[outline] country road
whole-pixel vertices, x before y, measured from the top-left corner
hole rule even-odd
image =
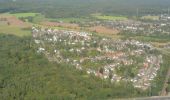
[[[170,68],[169,68],[166,76],[162,90],[160,94],[160,96],[166,96],[167,95],[166,90],[166,89],[168,86],[168,84],[167,84],[170,77]],[[160,51],[164,54],[169,56],[170,55],[170,51],[165,50],[161,48],[155,48]],[[166,100],[170,100],[170,98],[168,99]],[[159,100],[159,99],[158,98],[158,100]]]
[[[166,90],[166,89],[168,86],[168,84],[167,84],[170,77],[170,67],[167,74],[164,84],[164,86],[163,87],[160,95],[162,96],[166,96],[167,95]],[[169,100],[170,100],[170,99],[169,98]]]

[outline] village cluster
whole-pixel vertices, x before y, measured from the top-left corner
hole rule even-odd
[[[92,22],[87,23],[84,25],[89,26],[102,26],[106,27],[110,29],[116,29],[120,31],[123,31],[138,34],[136,33],[145,34],[159,34],[157,33],[166,34],[170,34],[170,28],[169,30],[170,24],[170,16],[166,15],[159,15],[159,18],[155,19],[154,18],[150,21],[145,21],[145,19],[135,20],[127,19],[129,20],[118,20],[112,21],[104,20],[100,20]]]
[[[137,88],[146,89],[150,87],[152,81],[157,75],[160,68],[160,64],[163,62],[162,57],[152,45],[138,41],[134,40],[114,40],[110,38],[101,37],[95,34],[84,32],[69,31],[63,30],[49,29],[33,27],[32,29],[34,41],[37,46],[37,53],[41,53],[45,55],[50,61],[54,61],[60,63],[66,63],[75,66],[76,69],[85,71],[89,74],[94,75],[103,79],[108,79],[112,82],[116,82],[125,81],[130,82]]]

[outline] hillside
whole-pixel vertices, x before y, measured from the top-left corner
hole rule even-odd
[[[0,100],[102,100],[121,99],[123,100],[135,98],[139,99],[166,96],[170,93],[170,20],[170,0],[0,0]]]

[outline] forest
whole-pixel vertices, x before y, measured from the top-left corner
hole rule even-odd
[[[1,14],[3,12],[36,12],[41,13],[47,17],[53,18],[72,17],[86,17],[94,13],[102,13],[108,15],[121,15],[136,16],[136,10],[139,9],[139,13],[140,15],[151,14],[158,14],[167,12],[168,6],[169,8],[170,1],[168,0],[128,0],[128,2],[125,1],[127,0],[0,0],[0,10]]]

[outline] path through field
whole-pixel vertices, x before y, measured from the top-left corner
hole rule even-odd
[[[162,96],[166,96],[167,94],[166,88],[168,87],[168,81],[170,77],[170,67],[167,74],[164,84],[164,85],[160,94]]]

